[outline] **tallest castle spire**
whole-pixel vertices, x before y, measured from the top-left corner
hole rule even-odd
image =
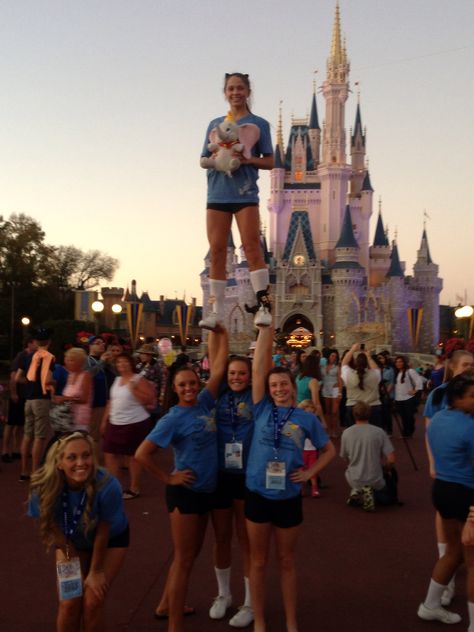
[[[339,2],[337,2],[333,27],[332,38],[331,52],[329,61],[337,65],[343,63],[343,59],[344,53],[342,45],[341,36],[340,19],[340,15]]]

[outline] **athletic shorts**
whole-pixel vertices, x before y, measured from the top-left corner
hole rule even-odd
[[[214,493],[213,505],[213,509],[230,509],[233,505],[234,500],[244,500],[246,491],[245,482],[245,473],[233,473],[226,471],[219,471],[218,474],[217,487]]]
[[[248,203],[208,203],[207,209],[231,213],[234,214],[238,212],[244,208],[246,208],[254,206],[258,206],[258,203],[246,202]]]
[[[120,533],[114,536],[110,537],[107,544],[107,548],[128,548],[130,539],[130,530],[128,524],[127,527]],[[76,546],[76,550],[87,551],[93,551],[93,543],[90,547],[84,548],[80,546]]]
[[[469,513],[469,507],[474,505],[474,489],[457,483],[444,481],[445,480],[435,479],[432,490],[432,498],[434,506],[443,519],[455,519],[464,522],[466,521]]]
[[[292,498],[281,500],[271,500],[247,489],[245,499],[245,516],[249,521],[262,524],[269,523],[278,528],[289,528],[297,526],[301,524],[303,519],[302,506],[302,499],[301,495]]]
[[[24,435],[31,438],[32,437],[42,439],[46,438],[51,428],[50,423],[49,415],[51,404],[51,399],[34,399],[32,400],[27,400],[25,404],[25,416]]]
[[[214,493],[196,492],[181,485],[167,485],[165,491],[165,496],[168,512],[171,513],[177,508],[181,514],[192,514],[203,515],[211,511],[214,497]]]

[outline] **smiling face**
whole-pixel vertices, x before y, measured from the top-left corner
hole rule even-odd
[[[276,406],[289,406],[293,405],[295,397],[295,389],[290,376],[284,372],[282,373],[271,373],[268,379],[268,388],[269,394]]]
[[[227,374],[227,381],[230,389],[234,392],[241,392],[249,386],[250,382],[250,372],[247,363],[239,360],[236,360],[229,363]]]
[[[231,75],[226,81],[224,91],[225,97],[231,108],[238,109],[247,108],[247,100],[250,95],[250,90],[242,78],[237,75]]]
[[[453,377],[461,374],[473,368],[474,368],[474,360],[472,354],[463,354],[459,356],[457,362],[453,366]]]
[[[82,487],[89,479],[93,475],[94,469],[94,459],[91,447],[86,439],[74,439],[68,442],[60,459],[57,466],[59,470],[63,471],[66,480],[69,487]]]
[[[173,388],[178,398],[178,405],[183,406],[193,406],[196,404],[199,391],[199,381],[195,372],[190,369],[185,369],[187,370],[180,371],[176,374],[173,383]]]

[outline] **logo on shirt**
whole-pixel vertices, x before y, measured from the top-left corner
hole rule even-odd
[[[299,425],[292,422],[288,421],[285,425],[282,431],[282,434],[292,440],[298,448],[303,448],[304,435]]]

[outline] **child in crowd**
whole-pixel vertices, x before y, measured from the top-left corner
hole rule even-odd
[[[318,457],[318,453],[315,447],[309,438],[305,438],[304,449],[303,453],[304,469],[307,470],[311,468],[315,463]],[[311,400],[305,399],[298,404],[298,407],[309,413],[316,415],[316,410],[315,406]],[[311,496],[315,498],[321,497],[318,488],[317,477],[313,476],[310,480],[311,486]],[[304,495],[304,483],[300,494]]]

